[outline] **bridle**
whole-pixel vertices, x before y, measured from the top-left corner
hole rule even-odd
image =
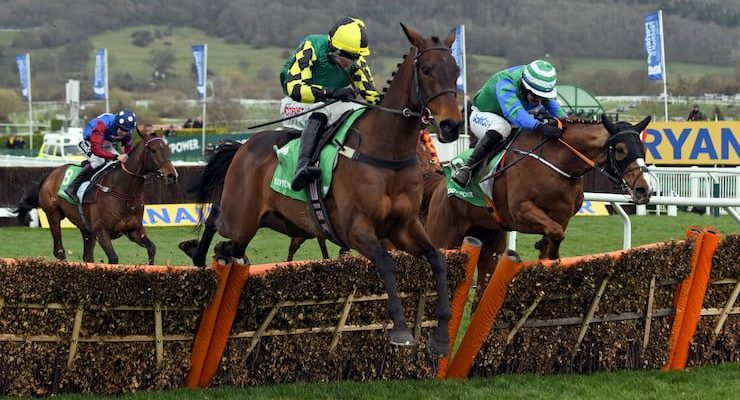
[[[154,170],[147,172],[143,175],[135,173],[131,171],[126,167],[125,163],[119,163],[123,171],[130,175],[141,179],[146,180],[153,178],[161,179],[163,176],[162,172],[160,171],[162,166],[166,163],[172,161],[168,159],[158,164]],[[163,137],[156,136],[150,138],[145,141],[144,146],[145,149],[148,149],[149,145],[156,141],[164,141]],[[147,157],[151,157],[149,154]]]
[[[637,176],[630,186],[624,179],[625,175],[637,169],[645,173],[649,172],[647,166],[643,165],[639,165],[630,169],[626,169],[631,163],[640,158],[645,158],[644,149],[640,146],[639,133],[633,129],[626,129],[610,136],[607,140],[607,159],[605,168],[600,167],[597,163],[592,160],[561,138],[556,140],[563,145],[591,168],[596,170],[614,184],[620,187],[623,191],[627,191],[636,182]],[[529,151],[514,149],[510,151],[523,156],[515,161],[507,165],[494,175],[499,175],[523,159],[527,156],[531,157],[539,161],[560,175],[571,180],[577,180],[582,178],[586,171],[580,174],[575,175],[567,172],[558,167],[540,155],[533,152],[550,140],[546,139]],[[615,151],[615,145],[619,142],[618,138],[622,138],[627,135],[634,136],[631,140],[620,140],[627,144],[629,154],[633,156],[620,161],[616,160]],[[558,126],[562,128],[562,121],[557,120]]]
[[[401,115],[407,118],[420,118],[423,126],[428,126],[434,119],[431,111],[428,107],[429,103],[438,97],[448,94],[452,94],[457,98],[457,91],[455,87],[442,90],[430,96],[425,97],[419,79],[419,60],[425,54],[432,51],[443,51],[451,54],[451,49],[445,46],[430,47],[418,52],[413,59],[413,73],[412,80],[415,93],[421,104],[419,111],[415,111],[410,108],[396,109],[368,103],[358,100],[352,100],[352,102],[377,110]],[[350,78],[349,82],[353,82]]]
[[[633,186],[626,183],[624,179],[625,175],[635,170],[639,170],[643,173],[648,173],[649,171],[646,165],[642,164],[628,169],[627,168],[631,163],[640,158],[645,159],[644,149],[640,144],[640,134],[633,129],[625,129],[609,137],[607,141],[608,146],[607,157],[607,163],[605,172],[613,177],[612,181],[617,180],[623,189]],[[621,161],[616,159],[615,152],[615,146],[621,136],[629,137],[627,140],[621,140],[628,148],[629,157]],[[631,183],[634,184],[637,178]]]

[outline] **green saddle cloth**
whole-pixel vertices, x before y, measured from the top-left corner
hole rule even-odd
[[[57,191],[57,195],[62,198],[66,201],[72,204],[76,204],[76,202],[65,193],[66,188],[69,186],[80,173],[82,171],[82,167],[78,165],[69,165],[66,170],[62,181]]]
[[[452,178],[457,170],[466,164],[472,153],[473,149],[467,149],[455,157],[447,164],[443,166],[443,170],[446,180],[448,197],[456,197],[478,207],[485,207],[486,203],[483,191],[480,186],[480,180],[490,171],[494,170],[503,158],[504,152],[503,150],[497,153],[491,160],[484,171],[479,170],[471,179],[467,187],[463,187],[457,184]]]
[[[271,180],[270,187],[277,192],[293,199],[308,202],[305,190],[297,191],[291,190],[290,185],[294,177],[299,154],[300,138],[295,138],[280,148],[273,146],[278,158],[278,165]],[[319,166],[321,170],[320,185],[321,197],[324,198],[330,189],[333,175],[333,171],[336,165],[339,150],[337,143],[343,144],[347,136],[347,133],[352,125],[367,109],[363,107],[356,110],[347,118],[338,130],[331,141],[321,150],[319,158]]]

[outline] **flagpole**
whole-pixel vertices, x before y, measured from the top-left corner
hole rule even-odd
[[[29,118],[30,145],[30,155],[33,156],[33,124],[32,101],[31,78],[30,57],[30,53],[27,53],[26,72],[28,83],[28,102],[29,112],[28,110]]]
[[[207,87],[207,44],[204,44],[204,56],[203,75],[204,88],[203,93],[202,126],[202,140],[201,144],[202,150],[202,156],[205,157],[206,141],[206,136],[205,132],[206,126],[206,109]]]
[[[667,89],[667,72],[665,54],[664,36],[663,27],[663,23],[662,10],[658,10],[658,14],[660,29],[661,53],[663,82],[664,96],[664,105],[665,121],[668,122],[668,112]]]
[[[109,113],[109,86],[108,82],[109,77],[108,72],[108,53],[107,48],[104,48],[104,61],[105,69],[104,73],[105,85],[105,93],[106,109],[106,113]]]
[[[463,23],[461,26],[461,35],[463,50],[462,55],[463,65],[464,67],[462,72],[463,76],[463,92],[464,94],[463,99],[464,129],[464,134],[468,135],[468,139],[469,141],[468,116],[468,108],[467,104],[468,100],[467,93],[467,78],[466,74],[467,68],[466,51],[465,30],[465,26]],[[466,149],[462,149],[458,148],[458,153]]]

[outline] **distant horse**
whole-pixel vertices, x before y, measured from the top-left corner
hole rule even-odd
[[[68,165],[57,167],[39,185],[35,185],[27,194],[18,208],[18,216],[21,221],[30,210],[40,206],[46,214],[53,240],[54,254],[60,260],[66,260],[66,252],[62,243],[60,221],[66,217],[80,229],[84,242],[83,261],[94,262],[94,249],[96,237],[107,256],[109,264],[118,264],[118,257],[110,241],[125,234],[132,241],[147,249],[148,263],[153,265],[156,251],[156,246],[147,236],[142,224],[144,207],[143,186],[146,180],[155,176],[164,176],[168,187],[176,183],[178,174],[170,159],[172,151],[162,137],[143,134],[137,130],[142,140],[129,155],[128,161],[124,164],[119,163],[106,172],[93,189],[94,202],[83,202],[84,222],[80,215],[77,205],[71,204],[58,196],[57,192],[63,179]]]
[[[381,239],[387,238],[397,248],[427,259],[432,266],[437,294],[436,315],[438,322],[428,341],[428,348],[432,354],[445,355],[449,349],[448,321],[450,317],[445,259],[431,242],[418,216],[423,194],[422,176],[416,153],[418,134],[424,123],[435,122],[441,142],[449,142],[457,139],[462,121],[456,98],[455,82],[459,71],[449,49],[455,37],[452,31],[443,42],[437,37],[425,38],[402,25],[405,34],[412,45],[410,53],[400,65],[380,106],[372,106],[357,120],[349,131],[344,147],[354,149],[356,158],[339,157],[334,173],[330,191],[325,198],[328,218],[339,241],[370,259],[382,277],[389,297],[389,310],[394,323],[389,342],[396,345],[414,345],[414,338],[406,324],[403,307],[396,288],[394,261],[382,245]],[[291,133],[284,131],[258,133],[231,155],[234,160],[226,164],[219,153],[208,164],[227,165],[228,171],[211,168],[207,181],[225,173],[224,185],[220,203],[220,215],[216,221],[218,233],[232,240],[218,249],[233,258],[243,258],[247,247],[260,226],[270,219],[282,221],[287,235],[327,237],[312,218],[307,204],[289,198],[271,190],[269,186],[278,162],[273,146],[281,147],[291,139]],[[290,230],[303,231],[304,235],[292,235]]]
[[[507,230],[531,234],[542,234],[543,238],[534,246],[540,251],[539,258],[559,259],[559,248],[570,220],[579,210],[583,201],[583,175],[594,167],[569,148],[571,146],[600,168],[606,165],[605,171],[631,193],[634,203],[644,204],[649,201],[652,190],[646,175],[644,146],[638,134],[649,124],[650,116],[634,126],[624,122],[614,124],[604,115],[601,124],[565,120],[562,141],[557,140],[544,142],[540,134],[529,131],[522,132],[514,141],[506,154],[503,170],[495,176],[493,183],[493,207],[498,222],[487,208],[474,206],[463,200],[448,196],[445,178],[429,167],[424,171],[425,187],[423,222],[434,245],[442,248],[459,247],[465,235],[477,236],[483,243],[478,264],[478,286],[482,290],[490,276],[497,256],[505,250]]]

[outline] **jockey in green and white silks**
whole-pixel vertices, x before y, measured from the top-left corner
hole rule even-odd
[[[563,134],[558,128],[540,122],[531,115],[530,111],[543,106],[552,117],[567,117],[556,101],[557,93],[555,88],[557,79],[556,71],[551,63],[541,60],[535,60],[529,64],[512,67],[498,72],[492,76],[475,95],[469,120],[470,131],[479,139],[466,165],[459,169],[453,178],[460,186],[467,186],[477,166],[483,162],[492,152],[500,150],[499,148],[510,134],[513,126],[518,128],[537,131],[549,138],[558,138]]]
[[[335,122],[345,111],[361,107],[348,101],[354,99],[356,94],[352,82],[359,93],[368,103],[377,104],[381,96],[375,88],[372,76],[364,57],[370,54],[365,24],[361,19],[346,17],[339,21],[328,35],[307,35],[286,62],[280,75],[281,88],[286,96],[281,102],[281,116],[288,117],[320,105],[326,100],[340,100],[315,112],[285,121],[284,126],[302,130],[299,159],[294,180],[291,185],[292,190],[302,190],[311,179],[320,176],[320,169],[309,164],[324,125]]]

